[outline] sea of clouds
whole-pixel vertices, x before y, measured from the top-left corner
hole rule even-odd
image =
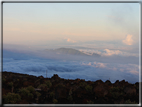
[[[5,51],[4,49],[3,54],[3,71],[9,71],[14,72],[21,73],[38,76],[42,75],[42,76],[46,77],[46,69],[47,71],[47,77],[51,77],[55,74],[57,74],[60,76],[59,77],[67,79],[78,79],[76,78],[85,79],[86,81],[90,80],[93,81],[100,80],[100,79],[104,81],[109,80],[113,83],[117,80],[123,80],[127,81],[131,83],[134,83],[139,81],[139,71],[140,67],[138,63],[127,63],[115,62],[107,59],[107,61],[102,59],[102,58],[95,60],[74,60],[76,59],[69,60],[65,58],[63,59],[57,59],[47,58],[39,56],[29,55],[25,53],[14,52],[7,50]]]

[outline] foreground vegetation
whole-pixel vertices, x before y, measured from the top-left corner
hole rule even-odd
[[[139,83],[131,84],[125,81],[126,80],[118,81],[118,80],[114,83],[113,84],[108,80],[105,82],[101,81],[103,80],[98,80],[94,82],[90,81],[86,81],[81,79],[72,80],[68,80],[61,78],[56,74],[52,75],[54,76],[50,78],[45,78],[42,76],[37,77],[31,75],[23,74],[8,72],[4,71],[6,72],[2,72],[2,103],[5,104],[34,104],[32,103],[41,104],[138,104],[139,102]]]

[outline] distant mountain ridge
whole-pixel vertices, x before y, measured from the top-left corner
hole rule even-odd
[[[75,55],[88,56],[98,56],[96,57],[101,56],[99,54],[95,53],[91,54],[93,55],[88,55],[88,54],[80,51],[76,49],[70,48],[57,48],[59,49],[50,50],[46,50],[49,51],[56,52],[56,54],[66,54]]]
[[[57,48],[59,49],[55,49],[55,51],[63,54],[67,54],[78,55],[87,55],[88,57],[88,55],[82,52],[81,52],[78,50],[71,48]]]

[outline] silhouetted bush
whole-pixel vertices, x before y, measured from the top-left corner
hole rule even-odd
[[[94,104],[94,102],[90,100],[86,102],[88,103],[86,104]]]
[[[112,92],[118,92],[120,89],[117,87],[111,87],[110,90]]]
[[[27,88],[21,88],[20,90],[19,88],[19,93],[22,97],[23,98],[32,99],[33,98],[33,94],[31,93],[30,92]]]
[[[61,83],[57,84],[56,87],[60,88],[59,87],[61,88],[62,87],[67,87],[63,84],[59,84]]]
[[[14,86],[13,85],[13,82],[9,82],[8,85],[10,87]]]
[[[51,84],[50,80],[46,81],[45,83],[49,89],[52,85],[52,82]]]
[[[54,97],[55,95],[55,93],[53,92],[48,93],[50,94],[50,97]]]
[[[25,89],[29,90],[30,93],[33,93],[34,91],[34,87],[33,86],[29,86]]]
[[[84,87],[88,84],[86,82],[82,82],[78,85],[81,87]]]
[[[59,101],[57,99],[53,99],[53,103],[55,104]]]
[[[72,101],[73,100],[72,95],[70,95],[66,98],[70,101]]]
[[[100,80],[95,81],[97,82],[87,81],[83,81],[79,79],[73,80],[68,80],[59,78],[58,75],[54,75],[54,78],[45,79],[37,77],[34,78],[30,76],[26,76],[22,74],[17,74],[9,75],[12,73],[8,72],[7,73],[3,72],[2,77],[2,82],[3,84],[2,89],[3,93],[2,94],[2,98],[3,104],[29,104],[34,103],[41,104],[45,103],[56,104],[68,103],[69,104],[79,104],[83,103],[94,104],[92,103],[99,104],[104,104],[108,103],[113,104],[120,104],[118,103],[125,104],[138,104],[139,100],[139,83],[132,84],[128,83],[128,87],[127,85],[123,85],[124,82],[120,82],[118,81],[112,85],[109,81],[104,83]],[[135,94],[129,94],[129,93],[134,90]],[[128,88],[128,90],[124,89]],[[15,93],[10,93],[13,92]]]
[[[6,80],[3,76],[2,81],[3,83],[7,81]]]
[[[48,86],[45,84],[41,84],[37,87],[43,90]]]
[[[132,103],[130,99],[129,99],[125,101],[125,104],[137,104],[135,101],[133,102]]]
[[[88,85],[86,85],[85,88],[87,92],[92,92],[92,86]]]
[[[118,92],[111,92],[112,98],[117,99],[120,95]]]
[[[20,102],[21,98],[19,94],[12,93],[8,93],[5,97],[4,95],[4,103],[7,104],[16,104],[19,100]]]

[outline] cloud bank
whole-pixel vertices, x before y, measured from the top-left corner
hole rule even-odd
[[[139,53],[131,53],[133,52],[129,53],[131,52],[126,52],[118,50],[117,48],[117,50],[115,49],[116,50],[112,49],[114,50],[110,49],[105,48],[107,49],[99,49],[101,50],[95,49],[80,49],[80,51],[85,53],[89,55],[93,55],[91,54],[96,53],[102,56],[111,56],[115,55],[120,56],[133,56],[138,57],[139,55]]]
[[[37,76],[43,75],[45,78],[46,74],[46,69],[47,71],[48,77],[52,77],[54,73],[55,74],[58,74],[61,78],[70,79],[74,79],[78,78],[88,80],[95,81],[99,79],[103,80],[104,81],[108,80],[110,77],[111,82],[115,82],[117,80],[121,80],[125,79],[127,81],[131,83],[134,83],[139,81],[139,76],[138,74],[139,68],[140,67],[135,64],[124,64],[106,63],[94,61],[74,61],[58,60],[40,59],[34,59],[20,60],[16,60],[8,58],[4,58],[3,69],[3,71],[9,71],[13,72],[24,73]]]
[[[49,57],[45,57],[45,58],[38,56],[34,56],[30,54],[15,52],[17,51],[13,52],[6,50],[8,51],[3,51],[3,71],[9,71],[13,72],[24,73],[32,75],[40,76],[41,75],[46,76],[46,69],[48,72],[48,77],[52,77],[54,73],[55,74],[58,74],[61,78],[70,79],[74,79],[78,78],[88,80],[95,81],[99,79],[103,80],[104,81],[108,80],[110,77],[111,82],[115,82],[117,80],[122,80],[124,79],[129,82],[134,83],[139,81],[139,70],[140,68],[138,64],[133,61],[138,59],[135,58],[133,59],[129,58],[131,57],[124,59],[125,57],[120,59],[120,56],[119,58],[111,57],[98,57],[94,58],[90,57],[90,60],[88,57],[84,58],[84,56],[79,58],[81,59],[79,60],[75,60],[80,56],[76,56],[66,55],[68,56],[63,55],[57,56],[57,54],[54,56],[59,57],[61,58],[59,59],[55,59],[51,58],[51,56],[54,57],[53,54],[49,55]],[[112,54],[113,53],[109,51],[111,50],[107,50],[107,52]],[[116,51],[116,53],[119,53],[119,51]],[[131,61],[127,60],[129,59],[133,60]],[[39,53],[37,54],[41,54],[43,53]],[[67,58],[70,57],[70,59]],[[124,61],[126,60],[127,62]]]
[[[127,35],[126,39],[122,41],[124,44],[129,45],[133,45],[133,41],[134,42],[132,38],[132,35]]]

